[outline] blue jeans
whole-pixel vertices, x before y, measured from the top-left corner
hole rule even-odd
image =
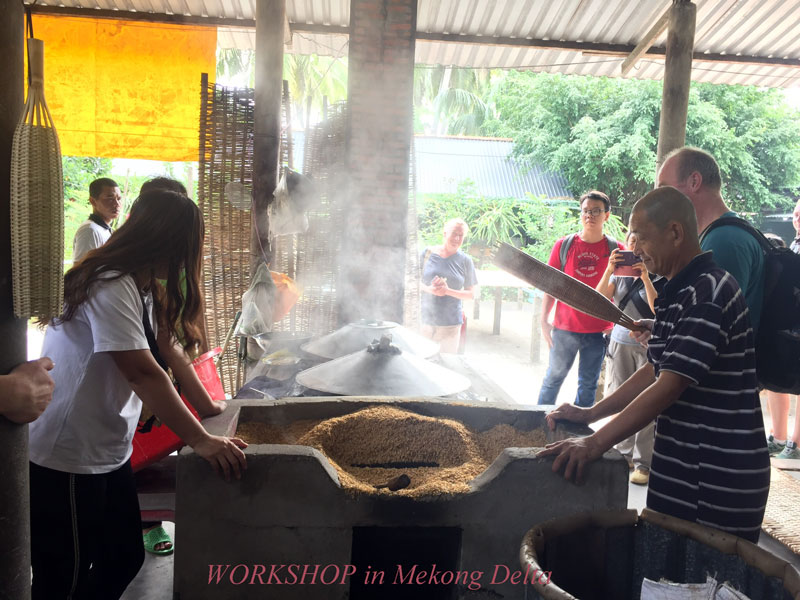
[[[550,351],[549,366],[542,385],[538,401],[538,405],[554,405],[560,388],[574,361],[576,354],[580,353],[578,377],[578,389],[575,405],[582,407],[591,407],[594,403],[599,374],[605,354],[605,345],[602,333],[577,333],[553,328],[552,335],[553,346]]]

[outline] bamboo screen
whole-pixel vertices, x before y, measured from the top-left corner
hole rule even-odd
[[[241,298],[249,284],[249,251],[251,224],[250,213],[234,206],[226,196],[225,185],[231,182],[241,182],[248,190],[252,189],[254,110],[254,93],[252,89],[234,89],[210,84],[204,75],[201,89],[200,146],[198,199],[205,221],[204,273],[207,333],[210,348],[221,346],[233,324],[236,312],[241,309]],[[298,282],[303,292],[295,307],[288,316],[274,326],[275,331],[288,331],[318,335],[328,333],[338,326],[336,283],[338,273],[337,262],[343,225],[341,205],[344,201],[345,106],[335,106],[329,117],[307,134],[303,172],[314,180],[320,195],[319,202],[308,212],[309,230],[303,234],[280,236],[273,241],[270,269],[286,273]],[[231,345],[223,357],[221,372],[226,391],[234,394],[237,390],[237,357]],[[292,153],[288,94],[284,94],[283,122],[280,157],[282,164],[291,165]]]
[[[225,194],[225,185],[231,182],[240,182],[252,190],[253,150],[254,94],[252,89],[227,88],[209,83],[207,76],[203,74],[201,90],[200,136],[198,200],[205,222],[205,234],[203,276],[205,288],[206,328],[210,348],[221,346],[234,321],[236,311],[241,310],[241,297],[249,285],[251,220],[250,212],[233,206]],[[237,357],[232,344],[223,357],[220,369],[225,390],[232,394],[237,391],[236,366]]]

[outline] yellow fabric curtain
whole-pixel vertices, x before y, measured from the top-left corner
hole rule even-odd
[[[113,20],[34,15],[34,36],[45,41],[45,96],[59,136],[63,155],[146,159],[168,161],[195,161],[198,157],[200,90],[201,72],[215,78],[216,28]]]

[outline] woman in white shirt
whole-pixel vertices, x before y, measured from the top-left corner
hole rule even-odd
[[[246,465],[242,440],[209,435],[182,402],[164,368],[169,367],[193,406],[208,406],[207,415],[224,410],[225,404],[212,402],[182,350],[193,351],[201,339],[202,302],[198,284],[204,228],[200,211],[190,199],[173,191],[157,190],[142,195],[131,208],[130,217],[108,242],[89,255],[65,275],[65,307],[63,315],[48,326],[42,354],[53,358],[55,388],[49,409],[30,426],[32,567],[34,599],[118,599],[140,568],[144,558],[138,500],[130,464],[132,440],[143,402],[222,476],[239,478]],[[185,271],[185,292],[178,282]],[[176,339],[182,339],[183,349],[176,346]]]

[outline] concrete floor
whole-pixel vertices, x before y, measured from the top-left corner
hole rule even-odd
[[[483,318],[476,320],[469,318],[465,359],[472,368],[483,376],[491,378],[514,401],[520,404],[535,404],[539,389],[539,384],[543,378],[547,367],[547,349],[541,344],[538,363],[530,363],[530,347],[532,315],[531,305],[523,305],[520,310],[515,302],[504,303],[499,337],[492,334],[493,302],[483,302],[481,306]],[[172,587],[173,556],[158,556],[147,554],[142,569],[123,596],[123,600],[172,600]],[[763,533],[758,544],[800,568],[800,558],[779,542]],[[577,386],[577,361],[565,382],[559,395],[558,403],[571,402],[575,397]],[[628,507],[640,510],[645,507],[647,487],[629,484]],[[32,358],[38,357],[38,348],[41,343],[38,332],[34,332],[28,340]],[[164,526],[174,538],[174,524],[166,521]],[[232,543],[232,540],[209,540],[209,543],[221,544]],[[472,316],[472,308],[468,305],[465,313]],[[178,552],[180,547],[180,540],[174,540]],[[765,423],[768,428],[768,416],[765,412]],[[793,422],[793,410],[788,423]]]

